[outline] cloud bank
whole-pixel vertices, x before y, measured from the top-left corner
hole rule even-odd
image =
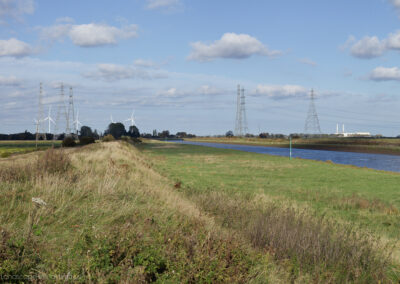
[[[296,85],[268,85],[258,84],[253,94],[255,95],[266,96],[270,98],[278,100],[278,99],[301,98],[306,98],[308,95],[308,89],[302,86]]]

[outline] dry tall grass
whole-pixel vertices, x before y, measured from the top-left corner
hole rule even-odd
[[[79,149],[49,150],[39,156],[30,154],[23,159],[3,161],[0,170],[0,275],[3,280],[12,275],[23,276],[22,281],[29,280],[43,282],[63,281],[90,282],[112,282],[141,283],[157,281],[196,283],[207,282],[243,283],[253,281],[273,265],[267,264],[239,238],[230,235],[216,225],[213,219],[204,214],[191,202],[181,196],[166,179],[160,176],[137,150],[130,145],[118,142],[93,144]]]
[[[359,231],[351,226],[321,217],[313,217],[311,213],[304,209],[298,209],[272,201],[264,201],[249,199],[239,195],[235,196],[229,196],[221,192],[210,192],[210,193],[191,196],[204,210],[217,218],[222,226],[232,229],[246,238],[256,248],[271,255],[274,259],[285,266],[290,267],[292,281],[310,273],[312,281],[327,283],[349,282],[354,283],[385,282],[395,282],[396,276],[392,276],[397,272],[392,264],[391,246],[365,231]]]

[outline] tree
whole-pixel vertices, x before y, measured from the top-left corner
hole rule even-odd
[[[88,126],[82,126],[80,132],[80,136],[83,137],[93,137],[93,133],[92,129]]]
[[[186,132],[177,132],[176,135],[177,138],[184,138],[188,136]]]
[[[126,135],[126,131],[125,127],[122,123],[118,122],[116,123],[110,123],[107,130],[105,132],[106,136],[107,134],[111,134],[115,139],[119,139],[121,136]]]
[[[233,137],[234,136],[233,131],[229,130],[231,131],[227,131],[225,135],[227,137]]]
[[[170,136],[170,132],[167,130],[162,131],[160,134],[159,132],[159,137],[164,138],[168,138]]]
[[[131,137],[136,138],[140,137],[140,133],[138,128],[135,126],[130,126],[129,129],[128,135]]]

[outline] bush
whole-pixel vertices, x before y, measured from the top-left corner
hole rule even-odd
[[[62,147],[75,147],[76,145],[75,139],[71,136],[68,136],[64,138],[62,142]]]
[[[107,135],[102,138],[102,142],[108,142],[115,141],[115,139],[113,135],[109,134]]]
[[[137,144],[142,142],[143,141],[139,138],[126,136],[122,136],[121,139],[121,140],[131,144]]]
[[[67,171],[70,167],[71,166],[71,162],[68,156],[63,150],[59,149],[47,149],[39,158],[38,156],[37,167],[38,172],[42,174],[45,172],[52,174],[59,173],[63,173]]]
[[[90,144],[95,143],[95,139],[93,137],[85,136],[81,136],[79,139],[80,142],[78,143],[81,145],[86,145]]]

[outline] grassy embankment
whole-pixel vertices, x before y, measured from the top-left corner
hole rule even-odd
[[[389,139],[381,138],[383,139],[353,138],[323,138],[301,139],[292,139],[292,147],[302,149],[327,150],[338,151],[353,152],[368,153],[385,154],[400,155],[400,139]],[[217,143],[237,144],[259,146],[289,148],[289,139],[273,139],[251,138],[246,138],[234,137],[230,138],[224,137],[199,137],[197,138],[187,138],[184,140],[191,141]]]
[[[53,146],[53,141],[38,141],[37,149],[36,146],[36,142],[34,141],[0,141],[0,158],[4,158],[14,154],[20,154],[32,152],[37,150],[41,150],[46,149]],[[61,142],[59,141],[55,141],[55,146],[59,146]]]
[[[86,283],[90,281],[142,283],[154,281],[175,283],[184,282],[200,283],[205,282],[248,282],[262,276],[261,272],[269,270],[273,265],[239,238],[232,236],[215,224],[213,219],[206,216],[192,203],[177,193],[167,180],[154,171],[144,157],[132,145],[116,142],[94,144],[81,148],[64,150],[58,149],[15,156],[0,160],[0,275],[2,280],[18,279],[22,281],[40,279],[47,282],[70,280]],[[47,204],[40,205],[41,201],[33,202],[31,198],[39,198]]]
[[[76,149],[57,149],[0,159],[0,275],[24,275],[25,279],[62,280],[122,282],[228,282],[286,283],[291,281],[310,282],[398,282],[398,261],[389,255],[391,249],[388,243],[395,240],[399,230],[399,216],[400,198],[394,186],[400,181],[400,175],[295,159],[290,162],[283,158],[235,151],[165,143],[145,143],[137,149],[125,143],[112,142],[96,144]],[[39,198],[47,203],[40,205],[41,201],[32,202],[32,198]]]

